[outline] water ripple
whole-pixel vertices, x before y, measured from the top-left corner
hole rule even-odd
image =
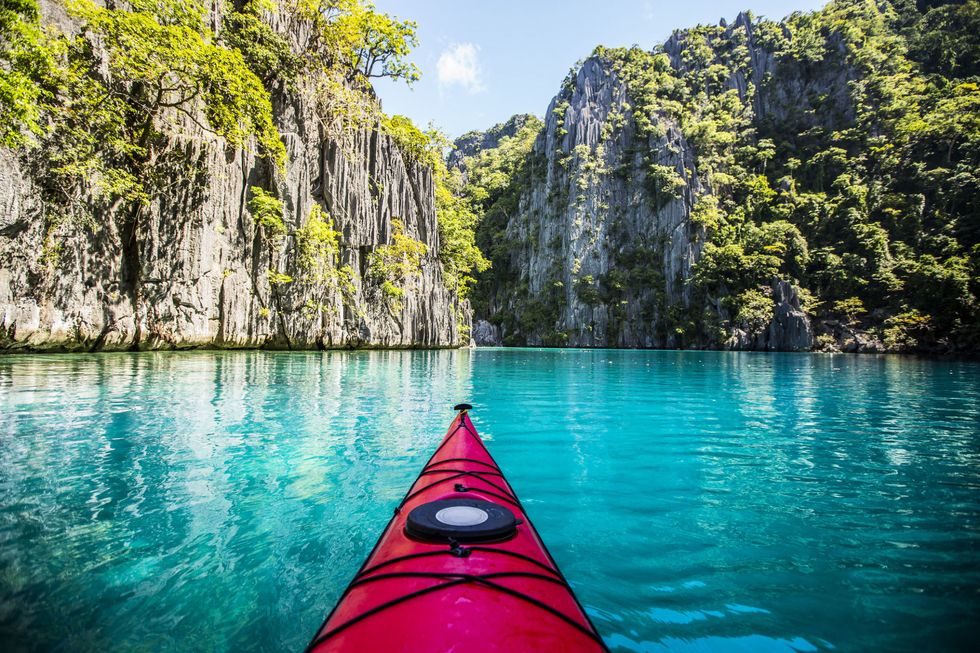
[[[980,365],[887,357],[511,349],[452,352],[200,353],[0,357],[0,642],[5,650],[157,651],[300,650],[338,596],[444,430],[456,401],[472,400],[476,422],[596,624],[614,651],[970,650],[980,600]]]

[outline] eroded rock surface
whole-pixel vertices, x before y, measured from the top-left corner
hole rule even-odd
[[[470,307],[445,289],[440,261],[432,170],[401,151],[390,137],[378,130],[360,130],[337,136],[325,136],[308,93],[298,90],[274,94],[274,114],[290,158],[284,175],[271,175],[268,164],[243,149],[234,148],[190,121],[184,121],[174,143],[193,174],[175,173],[172,190],[152,201],[134,239],[126,237],[113,215],[98,215],[92,224],[52,227],[51,209],[39,202],[29,151],[0,150],[0,349],[61,350],[157,349],[191,347],[444,347],[465,345],[461,333],[469,320]],[[271,249],[247,209],[250,186],[274,185],[291,232],[307,223],[312,208],[319,204],[342,234],[337,265],[349,265],[354,272],[354,295],[345,302],[339,292],[302,281],[293,245],[288,240]],[[390,241],[396,218],[404,224],[405,233],[428,246],[420,273],[404,282],[405,296],[394,307],[368,278],[368,259],[375,248]],[[64,14],[51,14],[59,5],[44,4],[47,19],[69,30]],[[270,271],[297,279],[291,283],[270,284]]]

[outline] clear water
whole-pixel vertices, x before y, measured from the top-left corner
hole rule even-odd
[[[609,645],[615,651],[763,651],[970,650],[980,615],[980,365],[886,357],[598,351],[481,350],[429,352],[131,354],[0,358],[0,649],[74,651],[300,651],[378,536],[381,527],[448,425],[455,401],[472,400],[475,421]]]

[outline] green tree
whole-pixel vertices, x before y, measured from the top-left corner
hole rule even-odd
[[[867,312],[865,306],[859,297],[851,297],[846,299],[840,300],[834,303],[833,307],[833,311],[843,316],[845,323],[852,324],[856,322],[857,318]]]
[[[476,281],[476,275],[490,269],[491,263],[476,244],[476,228],[479,221],[479,216],[463,193],[463,184],[459,170],[449,171],[444,162],[438,160],[435,167],[436,185],[436,207],[440,236],[440,258],[442,262],[447,286],[460,298],[466,298]]]
[[[379,246],[370,254],[368,262],[369,277],[378,284],[390,310],[394,313],[398,313],[402,310],[405,291],[405,283],[420,274],[422,261],[429,250],[424,243],[405,234],[404,222],[393,218],[391,243]]]
[[[28,141],[28,134],[38,135],[42,133],[41,108],[44,81],[51,75],[54,54],[43,47],[43,37],[38,21],[38,8],[36,0],[5,0],[0,7],[0,144],[10,147],[15,147]]]

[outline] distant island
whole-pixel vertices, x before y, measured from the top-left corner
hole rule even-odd
[[[598,47],[570,71],[542,118],[519,114],[503,124],[450,141],[382,111],[370,82],[381,75],[410,82],[420,74],[409,58],[417,25],[382,14],[361,0],[227,3],[222,11],[176,0],[132,1],[126,10],[85,0],[16,0],[0,10],[0,350],[136,350],[205,347],[327,348],[501,345],[883,352],[976,353],[980,341],[980,3],[843,0],[775,22],[742,13],[732,22],[680,30],[654,49]]]

